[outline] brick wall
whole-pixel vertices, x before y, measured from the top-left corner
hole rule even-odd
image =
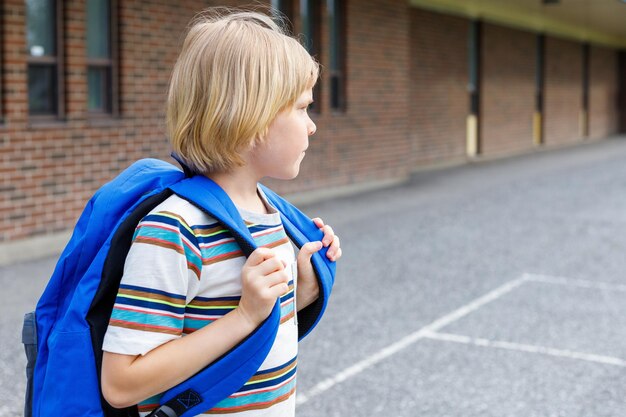
[[[411,47],[410,74],[410,110],[409,133],[413,148],[412,164],[416,165],[436,161],[464,158],[466,153],[466,119],[469,109],[469,100],[467,92],[468,74],[468,61],[467,42],[469,27],[469,21],[465,19],[441,14],[419,9],[411,9],[410,14],[411,19],[410,36]]]
[[[317,126],[317,133],[312,138],[298,178],[288,182],[267,181],[268,185],[286,192],[298,192],[323,187],[400,178],[406,176],[410,170],[410,144],[407,139],[408,107],[408,51],[409,7],[404,0],[378,0],[365,2],[347,1],[347,111],[335,112],[330,109],[329,78],[323,68],[321,76],[321,97],[314,98],[320,106],[320,113],[311,115]],[[322,40],[321,64],[326,67],[330,65],[327,37]],[[323,25],[323,35],[329,33]]]
[[[250,2],[185,0],[178,2],[119,0],[120,118],[96,118],[87,113],[85,2],[78,0],[65,2],[66,120],[38,124],[28,117],[26,59],[25,9],[23,0],[4,0],[1,26],[3,42],[2,95],[3,121],[0,125],[0,244],[71,229],[90,194],[137,158],[154,157],[169,160],[169,148],[164,129],[164,105],[169,76],[190,17],[207,6]],[[406,177],[416,167],[436,162],[465,159],[466,119],[469,110],[467,42],[470,23],[467,19],[411,8],[405,0],[347,1],[347,108],[344,113],[330,110],[328,28],[322,18],[321,65],[321,96],[315,97],[321,112],[311,115],[318,127],[297,179],[289,182],[266,181],[279,192],[287,193]],[[534,34],[484,24],[481,122],[483,150],[486,155],[523,150],[532,146],[531,116],[533,109]],[[579,139],[579,115],[582,91],[582,54],[580,44],[547,37],[546,56],[546,100],[545,111],[546,141],[549,145]],[[591,57],[591,131],[594,138],[604,136],[616,123],[607,107],[616,82],[610,75],[616,59],[614,50],[593,47]],[[296,33],[302,31],[296,18]]]
[[[582,49],[581,44],[571,41],[546,36],[546,41],[544,111],[545,144],[549,145],[571,143],[581,139],[580,124],[580,114],[582,103]]]
[[[533,145],[532,127],[533,121],[535,84],[535,60],[536,36],[530,33],[484,23],[482,32],[481,59],[481,102],[480,115],[481,149],[484,154],[491,155],[531,149]]]
[[[4,122],[0,127],[0,243],[71,229],[89,196],[101,185],[139,157],[154,157],[169,160],[169,148],[164,129],[164,102],[171,69],[177,55],[185,26],[196,12],[209,5],[246,4],[250,2],[198,1],[171,2],[134,0],[119,0],[120,109],[122,117],[111,119],[92,118],[87,113],[85,5],[81,0],[67,1],[64,13],[66,77],[66,121],[34,124],[28,117],[26,62],[25,8],[23,0],[5,1],[2,25],[4,42]],[[347,48],[347,112],[334,114],[329,107],[329,78],[322,75],[321,113],[313,116],[319,131],[313,138],[299,177],[291,182],[267,182],[283,193],[402,177],[409,172],[410,147],[407,137],[408,4],[402,0],[386,1],[379,0],[366,3],[348,1]],[[324,66],[329,66],[328,47],[323,47],[321,61]]]
[[[612,49],[595,46],[591,46],[589,70],[590,72],[589,91],[589,137],[593,139],[600,139],[617,132],[618,128],[618,101],[617,52]]]
[[[170,68],[174,61],[180,40],[179,35],[195,12],[208,2],[174,2],[119,1],[120,27],[121,117],[112,119],[95,118],[87,114],[87,97],[85,51],[85,5],[83,1],[75,0],[66,2],[64,18],[65,35],[66,121],[36,123],[28,118],[26,62],[25,8],[22,0],[5,1],[2,27],[4,31],[4,122],[0,127],[0,242],[58,232],[72,226],[88,198],[94,190],[136,159],[142,157],[167,158],[169,153],[163,127],[163,106]]]

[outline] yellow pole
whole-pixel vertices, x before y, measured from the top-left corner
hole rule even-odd
[[[478,123],[476,115],[470,114],[467,118],[466,124],[467,128],[466,137],[466,151],[468,157],[475,157],[478,152]]]
[[[541,145],[543,142],[542,119],[542,115],[540,111],[535,111],[533,115],[533,139],[534,145]]]

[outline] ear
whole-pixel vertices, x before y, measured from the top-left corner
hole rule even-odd
[[[251,142],[250,147],[250,149],[254,149],[257,146],[262,144],[266,139],[267,135],[269,131],[269,127],[266,127],[263,131],[263,132],[258,133]]]
[[[249,141],[242,149],[243,152],[248,152],[248,153],[252,151],[261,143],[262,139],[260,135],[257,135]]]

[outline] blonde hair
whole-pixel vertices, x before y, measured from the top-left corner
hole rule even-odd
[[[296,39],[286,35],[285,31],[268,16],[254,11],[220,7],[209,9],[193,20],[172,73],[167,102],[167,130],[174,152],[196,173],[222,172],[244,164],[239,152],[265,137],[271,123],[280,111],[292,105],[303,92],[317,81],[320,66]]]

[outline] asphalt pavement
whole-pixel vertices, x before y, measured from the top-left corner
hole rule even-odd
[[[407,183],[390,188],[301,207],[311,216],[321,216],[340,235],[344,252],[329,309],[316,330],[301,343],[298,364],[298,417],[356,417],[622,417],[626,416],[626,185],[626,137],[500,160],[416,173]],[[51,258],[0,268],[0,417],[21,416],[24,387],[24,358],[19,335],[22,314],[32,308],[55,264]]]

